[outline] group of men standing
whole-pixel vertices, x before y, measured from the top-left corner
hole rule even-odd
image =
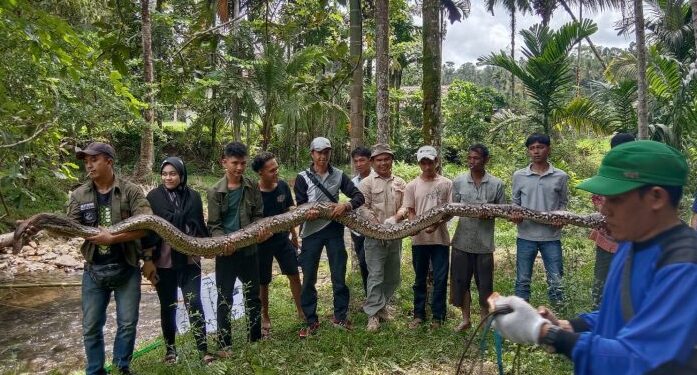
[[[237,141],[225,146],[220,160],[226,174],[207,191],[208,219],[204,224],[200,196],[186,185],[186,168],[180,158],[167,158],[161,165],[162,185],[145,196],[138,187],[116,176],[113,167],[115,152],[109,144],[93,143],[76,155],[84,161],[90,180],[71,193],[68,213],[77,222],[102,228],[137,214],[156,213],[187,233],[199,237],[228,235],[262,218],[285,213],[296,203],[333,202],[333,218],[355,209],[367,221],[390,226],[413,218],[447,202],[505,204],[504,182],[485,169],[491,156],[487,147],[478,143],[468,147],[467,164],[470,170],[451,181],[438,173],[439,157],[435,147],[423,145],[415,154],[421,173],[409,183],[393,173],[394,154],[388,144],[376,144],[370,149],[359,147],[351,153],[357,175],[352,179],[330,164],[332,146],[328,139],[319,136],[310,143],[311,166],[297,174],[294,186],[295,203],[288,184],[279,178],[279,165],[273,154],[263,151],[252,160],[252,169],[260,176],[257,182],[245,176],[248,148]],[[229,246],[216,260],[218,356],[208,353],[200,303],[200,259],[181,254],[164,241],[138,241],[153,236],[144,230],[114,235],[101,228],[99,234],[86,239],[82,249],[86,262],[82,291],[84,340],[88,374],[104,373],[104,328],[106,309],[113,292],[116,300],[117,322],[113,363],[123,373],[130,373],[140,297],[140,278],[137,271],[141,263],[144,276],[157,286],[162,306],[162,325],[167,347],[166,363],[176,361],[172,307],[177,285],[187,292],[185,298],[195,332],[198,348],[204,363],[230,355],[232,343],[230,309],[236,278],[242,282],[246,309],[248,341],[256,341],[270,334],[269,299],[272,259],[276,259],[283,274],[288,277],[298,316],[305,324],[298,334],[303,339],[320,329],[316,283],[322,249],[327,250],[333,293],[333,326],[344,329],[353,328],[348,316],[350,293],[345,281],[348,256],[344,240],[344,227],[336,221],[319,219],[319,211],[310,210],[300,230],[274,234],[266,230],[258,235],[257,244],[237,249]],[[450,274],[450,302],[462,310],[462,321],[455,329],[462,332],[470,327],[471,279],[476,281],[482,318],[489,313],[488,297],[493,293],[494,218],[483,216],[476,218],[460,218],[451,241],[446,218],[412,237],[412,263],[415,275],[413,287],[413,317],[408,326],[414,330],[426,322],[427,280],[432,277],[431,327],[438,328],[445,321],[448,278]],[[352,232],[353,245],[359,260],[365,296],[363,310],[368,317],[367,331],[377,331],[382,323],[392,319],[391,300],[400,283],[402,241],[371,238]],[[512,203],[538,211],[565,210],[568,202],[568,175],[548,162],[552,142],[547,135],[531,134],[525,144],[531,163],[512,175]],[[521,301],[528,301],[534,260],[540,251],[547,276],[549,301],[555,306],[562,302],[563,259],[560,238],[561,223],[545,225],[514,217],[510,220],[518,224],[515,293]],[[29,227],[26,234],[32,235],[36,229]],[[339,198],[342,193],[349,199],[342,202]]]
[[[476,204],[487,203],[500,204],[506,202],[503,181],[485,170],[490,157],[488,148],[481,144],[472,145],[468,150],[467,157],[469,172],[458,176],[452,181],[437,173],[439,160],[436,150],[430,146],[422,146],[415,155],[422,173],[408,183],[392,173],[393,153],[388,145],[378,144],[371,149],[358,148],[352,152],[352,159],[358,175],[354,179],[365,198],[365,204],[360,208],[362,216],[373,222],[392,225],[406,219],[412,219],[432,208],[448,202]],[[412,263],[415,274],[413,319],[409,324],[409,328],[416,328],[426,321],[427,285],[428,276],[432,277],[433,287],[431,299],[432,327],[439,327],[445,319],[448,276],[450,272],[450,302],[462,310],[462,321],[455,329],[462,332],[471,326],[470,313],[471,302],[470,287],[472,278],[477,283],[481,316],[488,314],[487,299],[493,291],[494,218],[484,216],[477,218],[460,218],[452,242],[445,221],[439,222],[412,237]],[[391,319],[388,303],[400,281],[401,240],[386,241],[363,237],[352,232],[356,252],[359,259],[366,297],[363,309],[369,317],[367,327],[369,331],[378,330],[380,322]],[[551,143],[548,136],[533,133],[525,142],[532,163],[526,168],[516,171],[513,178],[513,203],[540,211],[564,210],[568,201],[568,175],[550,164],[548,160]],[[518,217],[512,219],[518,224],[518,244],[516,294],[527,300],[530,296],[530,283],[534,260],[539,250],[542,254],[549,285],[549,298],[555,304],[560,304],[563,297],[561,283],[563,271],[560,236],[561,225],[537,224]]]

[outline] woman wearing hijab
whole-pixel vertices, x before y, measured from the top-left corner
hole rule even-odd
[[[205,319],[200,296],[201,284],[201,273],[200,258],[188,256],[179,252],[155,233],[150,238],[156,248],[153,255],[159,278],[156,288],[160,302],[161,325],[166,347],[165,363],[175,363],[177,359],[175,343],[177,299],[177,287],[181,288],[185,304],[188,309],[189,319],[200,355],[204,363],[209,363],[215,359],[207,349]],[[205,225],[200,194],[187,186],[187,173],[183,161],[177,157],[167,157],[160,166],[162,182],[159,186],[148,193],[147,198],[152,208],[153,213],[167,220],[183,232],[191,236],[208,237],[208,232]]]

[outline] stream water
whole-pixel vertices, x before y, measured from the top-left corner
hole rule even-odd
[[[78,369],[84,368],[84,351],[82,339],[80,286],[69,287],[41,287],[0,289],[0,373],[43,373],[53,370],[66,373]],[[146,342],[153,340],[161,335],[160,324],[159,302],[154,288],[149,285],[142,285],[141,292],[140,314],[137,332],[136,348]],[[16,284],[57,283],[80,283],[81,273],[70,275],[62,273],[44,273],[16,277],[11,280],[0,280],[0,285]],[[208,274],[202,280],[202,297],[208,332],[215,331],[215,303],[217,296],[214,281],[214,274]],[[111,353],[116,326],[115,319],[115,305],[113,298],[107,309],[107,322],[105,328],[105,340],[107,360],[111,357]],[[186,331],[189,325],[184,308],[180,301],[177,317],[180,332]],[[242,295],[237,288],[234,297],[233,318],[243,315]]]

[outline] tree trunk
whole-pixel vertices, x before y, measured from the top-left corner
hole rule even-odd
[[[576,95],[577,97],[581,95],[581,45],[583,45],[583,41],[579,39],[578,44],[578,52],[576,56]],[[579,1],[578,6],[578,22],[583,22],[583,3]]]
[[[423,80],[422,78],[423,104],[422,108],[423,120],[422,132],[424,144],[435,144],[440,142],[435,138],[439,138],[438,133],[440,121],[441,67],[440,68],[441,31],[439,5],[439,0],[423,0],[422,13],[423,24],[422,39],[422,48],[423,52],[422,65]]]
[[[692,20],[692,24],[694,36],[695,48],[695,55],[696,53],[695,63],[697,66],[697,0],[691,0]]]
[[[231,100],[232,122],[232,127],[234,140],[240,142],[242,141],[241,131],[242,125],[242,119],[241,112],[242,110],[239,98],[235,95]],[[232,16],[234,20],[240,16],[240,7],[239,0],[232,0]],[[239,41],[235,40],[233,43],[232,50],[236,57],[241,57],[240,54]],[[241,77],[242,73],[240,69],[235,69],[235,74]]]
[[[271,142],[273,122],[274,117],[273,114],[273,109],[271,109],[272,105],[269,100],[270,96],[270,93],[267,93],[266,98],[266,103],[264,113],[261,117],[262,125],[261,133],[262,138],[261,143],[261,150],[267,151]]]
[[[349,4],[350,8],[350,50],[351,60],[354,65],[352,77],[350,96],[350,151],[359,146],[363,146],[364,142],[363,131],[364,133],[363,94],[363,75],[362,42],[362,25],[361,0],[350,0]]]
[[[638,99],[637,108],[638,130],[638,139],[649,139],[648,126],[647,94],[646,71],[646,52],[645,35],[643,11],[643,0],[634,0],[635,27],[637,55],[637,87]]]
[[[582,40],[579,40],[578,45],[577,53],[576,72],[576,97],[580,96],[581,68],[581,64],[582,44]],[[583,11],[583,3],[579,1],[579,22],[582,22],[583,18],[582,9]]]
[[[142,38],[143,59],[144,67],[144,81],[146,86],[146,101],[148,106],[143,113],[145,124],[140,145],[140,156],[135,168],[134,180],[143,182],[149,179],[151,175],[154,158],[154,148],[153,129],[155,102],[153,86],[154,78],[152,55],[151,27],[150,8],[149,0],[141,0],[141,8],[142,28],[141,32]]]
[[[376,28],[375,38],[376,50],[376,91],[377,103],[376,107],[377,127],[377,143],[388,143],[389,137],[389,117],[390,113],[389,102],[389,89],[388,85],[389,77],[389,21],[388,17],[389,11],[389,0],[376,0],[375,16]]]
[[[516,28],[516,24],[515,9],[510,12],[511,24],[511,57],[512,61],[515,61],[515,44]],[[512,102],[515,98],[515,75],[511,72],[511,84],[510,88],[511,100]]]
[[[216,153],[217,149],[218,149],[217,144],[217,131],[218,127],[217,124],[218,124],[216,116],[213,116],[211,120],[211,133],[210,148],[210,152],[208,156],[214,158],[218,156]]]

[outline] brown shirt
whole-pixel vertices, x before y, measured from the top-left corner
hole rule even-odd
[[[451,201],[452,193],[452,181],[438,174],[433,180],[429,181],[423,180],[420,175],[407,184],[402,207],[414,209],[417,216],[426,212],[432,208]],[[447,223],[442,223],[434,232],[430,233],[423,231],[412,237],[412,245],[450,245],[449,232],[448,234]]]
[[[362,216],[374,222],[383,223],[385,219],[394,215],[402,204],[406,183],[402,178],[392,175],[386,178],[381,177],[375,173],[371,173],[368,177],[364,178],[360,183],[359,188],[365,199],[364,205],[359,209]]]

